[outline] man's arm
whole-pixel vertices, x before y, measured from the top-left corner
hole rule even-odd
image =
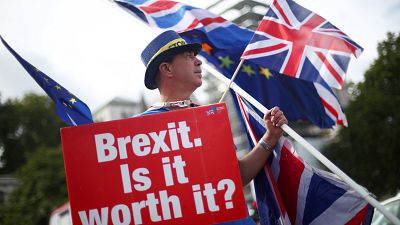
[[[262,140],[264,141],[264,145],[259,143],[248,153],[244,157],[239,160],[239,164],[242,182],[243,186],[247,185],[257,174],[263,167],[272,151],[273,148],[276,144],[283,133],[281,126],[288,123],[282,111],[278,107],[274,107],[265,114],[263,119],[265,124],[267,128],[267,132],[263,135]]]

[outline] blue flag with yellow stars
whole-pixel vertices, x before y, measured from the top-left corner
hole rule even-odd
[[[15,52],[0,35],[1,40],[5,46],[9,51],[19,62],[31,76],[41,87],[54,102],[55,102],[57,115],[65,122],[69,125],[74,126],[85,124],[93,123],[92,115],[90,110],[88,106],[83,102],[59,84],[42,72],[28,62]]]

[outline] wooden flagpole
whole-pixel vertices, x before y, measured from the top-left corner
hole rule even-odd
[[[218,103],[221,103],[225,97],[231,86],[239,71],[239,70],[241,67],[244,61],[245,60],[241,60],[238,65],[228,84],[228,85],[220,99]]]

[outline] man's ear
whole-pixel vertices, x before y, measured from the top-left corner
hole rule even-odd
[[[164,62],[160,64],[159,69],[159,70],[161,74],[165,74],[167,76],[172,76],[172,69],[170,64],[165,62]]]

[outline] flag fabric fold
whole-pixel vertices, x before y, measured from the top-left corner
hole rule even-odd
[[[301,225],[318,224],[337,225],[370,224],[373,212],[373,207],[368,204],[363,198],[335,175],[312,167],[302,160],[288,139],[282,137],[274,148],[273,152],[263,170],[259,173],[255,179],[256,192],[258,209],[262,219],[261,224],[292,224]],[[248,136],[250,144],[254,146],[266,131],[262,118],[261,113],[256,110],[246,101],[236,94],[236,106],[240,111]]]
[[[197,42],[202,43],[203,49],[200,53],[208,62],[212,64],[225,76],[230,79],[240,61],[240,57],[255,32],[239,26],[223,18],[208,11],[172,1],[136,0],[115,0],[116,3],[136,16],[149,25],[164,29],[171,29],[181,31],[181,36],[189,42]],[[284,111],[288,119],[292,121],[301,120],[309,121],[322,128],[330,128],[337,124],[347,126],[347,121],[335,94],[325,82],[314,83],[285,76],[246,60],[234,82],[267,108],[278,106]],[[182,23],[183,18],[191,18],[190,22]]]
[[[344,83],[345,75],[352,54],[358,57],[364,49],[356,43],[340,30],[329,22],[320,16],[290,0],[274,0],[266,14],[260,23],[251,41],[240,58],[248,60],[285,75],[302,79],[314,82],[326,82],[329,86],[340,89]]]
[[[45,74],[24,59],[8,45],[8,44],[0,35],[0,38],[4,45],[7,49],[17,60],[31,76],[36,82],[46,93],[54,102],[56,107],[56,112],[59,117],[66,123],[71,126],[75,126],[85,124],[93,123],[92,115],[90,110],[88,106],[82,101],[78,98],[72,94],[62,86]]]

